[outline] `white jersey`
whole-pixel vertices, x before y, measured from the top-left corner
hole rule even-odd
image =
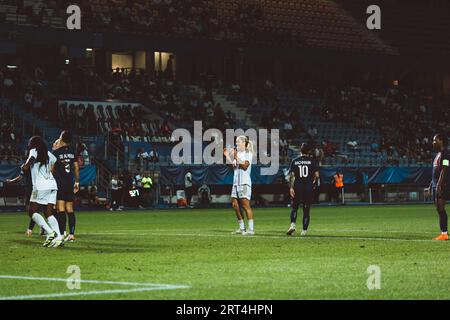
[[[35,162],[31,167],[31,176],[32,180],[33,190],[58,190],[56,181],[51,171],[52,166],[56,163],[57,159],[52,153],[48,152],[49,162],[46,164],[41,165],[39,162]],[[30,149],[28,160],[32,157],[37,158],[37,149]]]
[[[117,190],[119,189],[118,184],[118,180],[116,179],[112,179],[111,182],[111,189],[113,190]]]
[[[192,175],[189,171],[185,176],[185,188],[193,187],[192,186]]]
[[[246,170],[236,167],[234,170],[233,186],[249,185],[250,186],[252,185],[251,178],[251,170],[252,158],[253,156],[251,152],[243,151],[237,151],[237,156],[241,163],[247,161],[249,161],[250,164]]]

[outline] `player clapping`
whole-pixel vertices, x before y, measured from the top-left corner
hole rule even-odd
[[[231,159],[230,152],[225,149],[224,154],[228,162],[234,171],[233,185],[231,195],[231,202],[236,214],[238,221],[239,227],[240,228],[233,233],[245,235],[254,235],[254,225],[253,212],[250,205],[252,184],[251,177],[251,166],[253,155],[253,145],[247,136],[239,136],[236,140],[236,148],[232,151],[233,159]],[[248,223],[248,230],[246,230],[243,218],[243,214],[240,207],[246,212]]]

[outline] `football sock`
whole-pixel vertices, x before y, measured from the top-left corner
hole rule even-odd
[[[47,218],[48,222],[48,223],[53,230],[53,232],[54,230],[57,234],[59,238],[61,235],[60,233],[58,220],[53,215]]]
[[[63,210],[63,212],[58,212],[56,216],[59,218],[57,218],[59,225],[59,229],[61,234],[65,234],[64,233],[66,230],[66,225],[67,221],[66,214]]]
[[[76,221],[76,217],[74,212],[69,212],[67,213],[69,224],[69,234],[74,235],[75,231]]]
[[[310,205],[303,205],[303,230],[307,230],[309,225],[310,219]]]
[[[295,225],[297,218],[297,213],[298,209],[293,209],[292,208],[290,217],[291,219],[291,223],[294,223]]]
[[[47,233],[48,234],[52,233],[53,232],[52,228],[48,225],[44,218],[38,213],[34,213],[32,216],[33,221],[39,226],[44,229]]]
[[[249,222],[248,223],[249,231],[253,231],[254,229],[254,220],[252,219],[247,221]]]
[[[30,219],[29,225],[28,228],[29,230],[33,230],[34,227],[36,223],[35,222],[33,219]]]
[[[240,229],[241,230],[245,230],[245,225],[243,220],[238,220],[239,225]]]
[[[448,231],[448,217],[445,209],[443,210],[438,210],[439,218],[440,228],[442,233],[447,233]]]

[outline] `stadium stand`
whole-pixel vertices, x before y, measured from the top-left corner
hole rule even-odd
[[[90,30],[141,33],[160,36],[222,40],[260,44],[264,44],[362,52],[396,54],[396,50],[365,30],[344,10],[334,2],[329,0],[314,1],[310,0],[294,1],[258,0],[247,2],[228,0],[196,0],[180,1],[174,0],[132,1],[118,0],[114,1],[97,0],[80,2],[86,27]],[[70,3],[66,1],[23,1],[23,4],[15,5],[15,1],[4,1],[0,5],[0,13],[4,14],[6,23],[28,26],[47,26],[55,28],[64,28],[65,7]]]
[[[170,63],[179,52],[176,63],[177,70],[152,60],[155,48],[122,47],[133,62],[133,66],[113,67],[112,56],[120,51],[110,48],[103,48],[100,40],[88,59],[84,39],[72,47],[66,44],[53,47],[53,54],[58,63],[52,63],[53,57],[31,59],[26,45],[17,45],[18,64],[0,69],[0,84],[2,103],[2,127],[1,162],[17,162],[27,146],[11,140],[25,141],[33,134],[41,134],[49,141],[53,141],[62,129],[70,129],[80,137],[79,146],[85,144],[93,162],[107,175],[120,169],[142,168],[144,155],[155,149],[159,155],[155,167],[170,165],[171,134],[175,128],[185,128],[192,131],[194,121],[202,121],[204,130],[211,128],[265,128],[280,129],[281,165],[287,165],[303,141],[314,142],[316,155],[323,166],[352,168],[393,166],[412,167],[428,165],[432,158],[430,139],[435,131],[449,131],[449,100],[436,91],[421,88],[421,83],[412,84],[402,80],[402,75],[409,66],[396,68],[403,57],[444,56],[450,48],[447,38],[450,23],[445,20],[449,7],[445,2],[435,1],[421,13],[415,0],[403,10],[387,1],[379,1],[383,6],[383,30],[370,32],[365,27],[365,1],[300,0],[296,1],[257,0],[251,1],[217,0],[175,0],[115,1],[96,0],[79,2],[83,13],[83,29],[89,36],[101,34],[107,44],[105,35],[131,37],[137,44],[161,40],[173,53],[168,53]],[[0,0],[1,30],[10,42],[19,41],[33,30],[56,30],[64,35],[67,1],[22,1]],[[134,66],[135,50],[143,50],[147,60],[139,67]],[[426,28],[413,34],[409,30],[417,19],[425,22]],[[219,54],[206,51],[215,45],[231,46]],[[273,49],[274,57],[257,56],[261,48]],[[187,54],[184,45],[190,41],[200,46]],[[301,62],[281,62],[283,54],[291,55]],[[339,59],[338,67],[333,68],[327,66],[326,59]],[[214,62],[206,61],[215,55],[221,57]],[[218,75],[222,64],[226,72]],[[99,145],[103,150],[96,150],[92,145]],[[18,124],[11,129],[10,122]],[[185,67],[191,63],[192,71]]]
[[[376,32],[385,43],[392,44],[397,48],[402,55],[412,55],[416,56],[422,54],[444,56],[448,55],[450,51],[450,46],[447,41],[450,30],[450,24],[448,18],[450,14],[450,6],[448,1],[422,1],[398,0],[394,1],[386,0],[376,1],[377,5],[383,8],[382,13],[382,29]],[[347,0],[340,0],[338,1],[345,9],[356,17],[361,17],[360,12],[364,12],[368,5],[375,4],[371,1]],[[365,24],[365,20],[358,18],[360,24]],[[421,28],[416,28],[419,23]]]

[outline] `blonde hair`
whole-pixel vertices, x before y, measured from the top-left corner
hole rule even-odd
[[[254,154],[254,148],[253,143],[247,136],[243,135],[236,137],[236,140],[239,140],[245,143],[245,149],[246,151],[251,153]]]

